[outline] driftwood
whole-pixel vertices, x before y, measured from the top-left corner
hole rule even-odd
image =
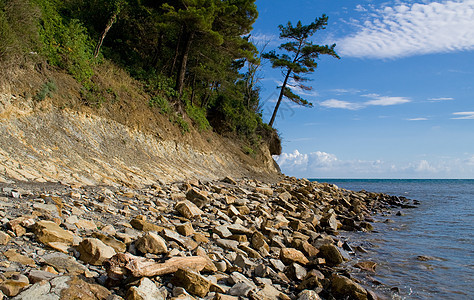
[[[133,255],[129,253],[118,253],[105,262],[104,264],[107,270],[109,278],[119,280],[127,276],[131,275],[135,277],[149,277],[173,273],[177,271],[180,268],[188,268],[197,272],[202,270],[212,263],[209,258],[199,256],[179,257],[173,257],[162,263],[157,263],[156,261]]]

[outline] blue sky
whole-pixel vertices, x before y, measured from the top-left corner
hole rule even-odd
[[[291,21],[294,25],[299,19],[306,25],[324,13],[330,18],[327,29],[317,32],[311,40],[316,44],[336,44],[336,52],[341,56],[340,60],[329,57],[321,57],[317,70],[310,75],[312,90],[301,95],[314,104],[313,108],[298,107],[287,101],[282,104],[274,125],[283,137],[283,154],[275,158],[285,174],[298,177],[321,178],[474,178],[474,0],[456,1],[399,1],[363,1],[324,0],[304,1],[257,0],[259,16],[252,32],[254,42],[267,50],[276,49],[280,43],[278,25]],[[278,96],[276,86],[282,82],[282,74],[267,62],[260,71],[264,119],[268,122]]]

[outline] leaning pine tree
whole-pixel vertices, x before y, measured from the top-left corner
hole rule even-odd
[[[302,25],[300,20],[294,28],[290,21],[287,26],[279,25],[281,39],[287,39],[290,41],[280,45],[279,49],[286,51],[289,54],[277,54],[274,50],[263,54],[262,57],[271,61],[273,68],[281,68],[284,76],[283,84],[279,86],[280,90],[279,97],[271,118],[269,125],[273,126],[281,101],[285,97],[297,104],[308,107],[313,105],[292,91],[290,87],[296,87],[308,91],[312,87],[302,84],[310,79],[302,76],[304,74],[313,72],[317,66],[316,60],[320,55],[325,54],[332,56],[339,59],[340,58],[337,54],[334,49],[336,45],[315,45],[308,39],[318,30],[326,28],[328,17],[323,14],[322,17],[318,18],[309,25]]]

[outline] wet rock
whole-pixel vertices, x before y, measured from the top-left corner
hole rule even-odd
[[[282,248],[280,252],[280,259],[283,263],[287,264],[291,264],[295,262],[300,264],[305,265],[309,263],[309,261],[304,254],[300,251],[296,249],[292,248]]]
[[[131,287],[128,291],[126,296],[126,300],[162,300],[166,299],[158,288],[153,281],[146,277],[145,277],[140,280],[138,285]]]
[[[81,260],[87,263],[95,265],[102,265],[103,262],[116,254],[115,250],[112,247],[108,246],[100,240],[95,238],[85,238],[79,245],[77,249],[79,251]]]
[[[209,281],[197,272],[192,271],[188,269],[182,269],[180,268],[174,275],[172,282],[175,285],[182,287],[191,294],[201,297],[205,297],[209,291],[211,285]]]
[[[367,300],[367,291],[361,286],[350,279],[346,277],[334,274],[331,278],[331,291],[335,296],[344,297],[349,297],[352,299],[363,300]]]
[[[375,270],[377,263],[369,261],[365,261],[361,262],[358,262],[353,266],[363,270],[371,272],[375,272]]]
[[[137,249],[138,250],[142,253],[149,253],[158,254],[167,253],[168,249],[165,240],[160,236],[152,232],[147,232],[140,238],[136,241],[135,245]]]
[[[320,247],[319,250],[320,251],[319,255],[323,257],[328,265],[333,266],[334,266],[338,265],[344,261],[344,259],[340,251],[335,245],[331,244],[325,244]]]

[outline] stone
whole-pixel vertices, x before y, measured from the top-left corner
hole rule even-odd
[[[102,265],[103,262],[116,254],[115,250],[112,247],[108,246],[100,240],[95,238],[86,238],[81,242],[77,248],[80,254],[80,259],[85,262],[90,264],[97,265]]]
[[[19,294],[18,296],[12,299],[19,300],[73,300],[77,299],[86,300],[96,300],[107,299],[111,294],[109,290],[97,284],[88,283],[81,279],[75,276],[60,276],[50,280],[49,282],[45,281],[41,281],[33,285]]]
[[[223,238],[228,238],[233,235],[232,234],[227,227],[228,226],[220,225],[219,226],[215,226],[213,229],[213,232],[217,232],[216,233]]]
[[[237,251],[239,244],[239,242],[233,240],[225,239],[216,239],[216,244],[220,247],[226,249]]]
[[[182,287],[189,293],[196,296],[200,297],[204,297],[208,294],[211,284],[207,279],[198,273],[188,269],[184,269],[180,268],[174,275],[172,282],[175,285]]]
[[[142,253],[147,253],[158,254],[167,253],[168,251],[167,244],[166,246],[166,241],[160,236],[152,232],[147,232],[135,242],[135,245],[137,249],[138,250]]]
[[[337,231],[337,222],[336,215],[333,213],[326,215],[325,217],[320,220],[321,224],[326,227],[328,227],[334,231]]]
[[[192,239],[188,237],[183,236],[176,232],[166,228],[161,231],[161,234],[165,240],[169,241],[173,241],[177,243],[181,246],[189,250],[193,250],[197,248],[198,244]]]
[[[377,264],[377,263],[369,261],[365,261],[361,262],[358,262],[353,266],[363,270],[371,272],[375,272],[375,268]]]
[[[9,244],[7,243],[11,240],[11,236],[8,234],[2,231],[0,231],[0,245],[4,245]]]
[[[127,247],[126,244],[112,237],[98,232],[94,232],[91,236],[100,240],[106,244],[107,245],[113,248],[117,253],[121,252],[125,252]]]
[[[15,249],[9,249],[9,250],[3,253],[7,258],[9,261],[13,262],[17,262],[26,266],[36,267],[36,265],[35,261],[31,258],[17,253]]]
[[[199,208],[201,208],[208,203],[209,203],[209,198],[203,192],[198,190],[194,188],[191,188],[186,194],[186,199],[192,202]]]
[[[44,281],[48,281],[58,276],[57,274],[54,274],[50,272],[39,270],[31,270],[28,275],[28,278],[31,284],[32,282],[33,284],[44,280]]]
[[[184,217],[188,219],[193,219],[202,215],[203,211],[193,203],[192,202],[188,200],[178,202],[175,206],[175,209]]]
[[[331,244],[325,244],[320,247],[319,250],[320,251],[319,255],[325,259],[326,263],[330,266],[335,266],[343,262],[345,260],[344,259],[340,251],[335,245]]]
[[[84,219],[79,219],[78,221],[74,223],[79,229],[90,230],[96,230],[97,228],[97,226],[93,221]]]
[[[254,287],[246,282],[238,282],[232,286],[229,290],[228,292],[230,295],[243,297],[247,297],[250,292],[251,291],[255,288]]]
[[[87,270],[85,266],[77,262],[75,258],[63,253],[56,252],[50,254],[44,255],[42,258],[46,264],[53,267],[57,270],[63,272],[67,272],[73,274],[83,274]]]
[[[292,263],[292,264],[285,268],[285,273],[288,277],[293,279],[296,280],[302,280],[306,277],[307,273],[307,270],[302,266],[296,263]]]
[[[268,187],[257,187],[255,190],[256,192],[264,195],[271,196],[273,195],[273,189]]]
[[[313,290],[303,290],[298,296],[298,300],[321,300],[321,299],[317,293]]]
[[[176,226],[176,229],[178,233],[184,236],[190,236],[194,234],[195,232],[191,223],[188,222],[188,223],[181,224]]]
[[[346,277],[334,274],[330,279],[331,281],[331,293],[336,296],[343,297],[348,297],[351,299],[364,300],[368,299],[367,295],[367,291],[361,286],[350,279]]]
[[[42,221],[37,222],[34,226],[33,230],[36,235],[37,239],[42,243],[46,245],[51,242],[61,242],[65,243],[69,245],[73,243],[74,237],[73,233],[69,231],[63,229],[58,225],[54,222],[42,220]]]
[[[250,270],[255,268],[256,266],[256,264],[251,261],[246,257],[241,254],[237,254],[237,256],[233,264],[245,270]]]
[[[139,285],[131,287],[128,291],[126,296],[126,300],[164,300],[166,299],[153,281],[146,277],[139,280]]]
[[[28,281],[24,282],[24,281],[8,279],[0,283],[0,291],[4,293],[5,295],[9,297],[13,297],[19,294],[21,290],[22,290],[29,285]]]
[[[274,285],[268,284],[264,284],[262,289],[261,289],[256,293],[257,299],[262,300],[275,300],[280,299],[280,294],[282,293],[273,286]]]
[[[262,249],[268,253],[270,249],[269,246],[265,240],[265,236],[260,232],[256,231],[252,236],[251,241],[251,246],[256,250],[260,252],[262,252],[261,248]]]
[[[282,248],[280,251],[280,259],[283,263],[288,264],[290,264],[296,262],[300,264],[305,265],[309,263],[309,261],[304,254],[300,251],[296,249],[292,248]]]
[[[163,228],[163,227],[156,225],[145,220],[141,218],[135,218],[130,221],[131,226],[136,229],[142,231],[154,231],[159,232],[164,229]]]

